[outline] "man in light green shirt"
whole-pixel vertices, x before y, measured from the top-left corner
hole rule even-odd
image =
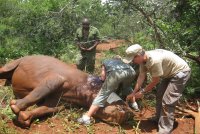
[[[182,95],[182,93],[187,82],[190,77],[191,72],[189,71],[191,70],[187,63],[185,61],[175,54],[169,51],[161,49],[159,49],[148,51],[144,51],[140,45],[136,44],[127,48],[126,53],[128,57],[126,61],[129,62],[133,62],[140,65],[140,73],[136,84],[133,92],[128,96],[127,95],[127,100],[129,100],[137,98],[141,98],[146,92],[150,91],[159,83],[160,83],[157,89],[156,100],[156,115],[154,119],[154,121],[158,121],[159,134],[170,134],[173,129],[174,119],[175,106],[176,106],[179,99]],[[148,74],[149,72],[152,77],[151,81],[145,88],[141,89],[141,87],[145,79],[147,72]]]
[[[96,46],[97,46],[99,42],[100,36],[98,29],[92,26],[90,26],[90,23],[88,19],[86,18],[85,17],[82,21],[82,27],[78,28],[76,32],[75,39],[75,41],[79,48],[80,52],[81,55],[78,57],[77,66],[78,69],[92,73],[93,73],[95,64]]]

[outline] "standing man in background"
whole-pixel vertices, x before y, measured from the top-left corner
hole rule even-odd
[[[84,18],[82,21],[82,27],[81,27],[77,29],[75,37],[75,41],[79,48],[80,52],[80,57],[78,57],[77,66],[78,69],[91,73],[93,73],[95,67],[95,63],[96,47],[98,45],[100,37],[100,33],[99,33],[98,29],[90,25],[90,22],[88,18]]]
[[[175,54],[167,50],[159,49],[148,51],[144,51],[140,45],[136,44],[127,48],[126,53],[128,57],[127,61],[136,63],[140,65],[140,72],[133,92],[128,96],[127,95],[127,100],[131,100],[131,99],[135,100],[135,98],[141,98],[145,93],[150,91],[159,83],[160,83],[157,89],[156,100],[156,116],[152,120],[158,123],[159,134],[169,134],[173,131],[174,117],[175,107],[179,99],[182,95],[185,86],[189,78],[190,78],[191,70],[187,63],[181,58]],[[144,88],[140,89],[145,79],[147,72],[149,72],[152,78],[150,83]]]

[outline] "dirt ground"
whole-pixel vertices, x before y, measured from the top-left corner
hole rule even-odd
[[[49,117],[48,119],[44,119],[43,121],[34,121],[29,129],[23,129],[19,127],[11,120],[8,121],[8,125],[16,130],[21,134],[64,134],[68,133],[73,134],[93,134],[91,133],[100,134],[123,134],[121,133],[132,134],[138,133],[145,134],[155,134],[157,131],[157,124],[153,123],[147,119],[152,116],[155,112],[155,109],[150,107],[143,115],[140,119],[140,124],[138,119],[136,122],[139,125],[137,131],[134,130],[136,130],[133,126],[128,123],[124,124],[121,126],[115,126],[104,123],[100,121],[96,123],[91,126],[84,126],[80,125],[76,126],[77,124],[72,121],[66,120],[65,117],[61,118],[58,116]],[[193,134],[194,126],[194,119],[190,118],[179,118],[181,117],[177,118],[176,119],[174,126],[173,134]],[[100,51],[105,51],[117,48],[118,47],[125,42],[122,40],[112,40],[107,43],[103,43],[97,46],[97,58],[101,57],[104,55]],[[5,81],[4,80],[0,80],[0,86],[3,86]],[[139,117],[139,113],[136,113],[136,117],[138,115]]]
[[[106,42],[98,44],[97,48],[97,52],[99,52],[103,51],[110,50],[117,48],[123,45],[124,45],[125,41],[123,40],[109,40]]]
[[[33,123],[29,129],[23,129],[14,125],[12,121],[8,121],[9,126],[14,128],[21,134],[47,134],[45,133],[52,134],[66,134],[64,133],[83,134],[91,133],[98,134],[111,134],[109,133],[116,134],[136,134],[136,132],[134,128],[129,124],[123,124],[121,127],[117,126],[108,125],[108,124],[102,122],[98,122],[89,127],[83,126],[81,125],[76,128],[76,127],[71,125],[71,123],[62,118],[56,117],[51,117],[49,118],[39,122]],[[157,130],[157,125],[154,123],[148,120],[149,116],[150,118],[154,112],[153,108],[152,110],[147,110],[144,115],[144,116],[141,120],[138,128],[137,131],[138,134],[156,134]],[[185,119],[180,118],[176,118],[175,124],[174,126],[174,130],[171,134],[193,134],[194,124],[194,120],[191,118],[183,118]]]

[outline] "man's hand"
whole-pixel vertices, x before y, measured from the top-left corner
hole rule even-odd
[[[77,42],[79,49],[83,50],[84,51],[90,51],[94,49],[98,44],[100,42],[96,41],[93,46],[89,47],[91,48],[85,48],[81,46],[83,45],[79,42]]]
[[[138,98],[136,99],[141,98],[143,97],[143,93],[140,91],[135,94],[135,98]]]
[[[135,93],[133,93],[129,94],[126,98],[126,101],[128,102],[132,101],[131,102],[135,99]]]
[[[80,42],[76,42],[76,43],[78,46],[80,50],[82,50],[86,51],[87,49],[83,47],[82,46]]]
[[[87,51],[90,51],[95,48],[93,46],[89,48],[88,47]]]
[[[87,49],[89,51],[93,50],[99,43],[100,42],[96,41],[93,46]]]
[[[86,51],[87,49],[83,47],[82,46],[80,43],[79,47],[80,49]]]
[[[138,93],[134,93],[134,92],[130,94],[126,97],[126,101],[129,102],[129,101],[134,102],[136,98],[137,99],[142,98],[143,97],[143,93],[140,91],[136,92]]]

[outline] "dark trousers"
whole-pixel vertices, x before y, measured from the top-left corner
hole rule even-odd
[[[91,51],[93,52],[90,52],[86,53],[88,52],[81,53],[81,55],[78,60],[77,67],[78,69],[91,73],[93,73],[95,68],[95,59],[96,51]]]

